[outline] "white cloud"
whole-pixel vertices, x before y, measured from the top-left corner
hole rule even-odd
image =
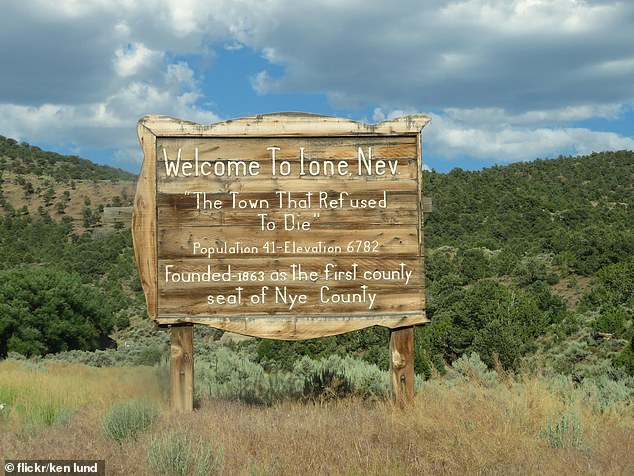
[[[116,72],[119,76],[124,78],[136,75],[158,64],[159,65],[162,63],[164,54],[158,51],[154,51],[146,47],[140,43],[134,42],[117,49],[114,54],[114,67]]]
[[[253,89],[259,94],[264,94],[272,90],[274,86],[270,79],[267,71],[263,70],[258,72],[255,76],[251,78],[251,84]]]
[[[411,108],[406,110],[400,109],[395,109],[387,111],[380,107],[374,109],[372,118],[374,122],[379,122],[407,115],[418,114],[416,110]]]
[[[0,61],[8,66],[0,77],[0,133],[25,140],[74,147],[78,150],[101,148],[116,149],[119,159],[134,156],[133,150],[138,149],[135,122],[146,113],[158,113],[205,122],[217,122],[218,116],[199,107],[197,103],[202,96],[199,80],[194,70],[186,62],[170,60],[166,46],[171,43],[171,52],[205,52],[200,34],[193,26],[182,6],[166,16],[149,14],[144,5],[134,1],[118,0],[68,0],[52,3],[41,0],[31,5],[15,3],[6,6],[0,19],[0,42],[13,47],[0,49]],[[205,20],[196,18],[195,23],[200,26]],[[170,2],[161,2],[161,10]]]
[[[83,149],[116,149],[115,156],[119,167],[126,163],[128,168],[133,170],[138,167],[138,144],[135,125],[136,121],[145,114],[156,113],[193,120],[202,123],[218,122],[218,116],[211,112],[199,109],[196,104],[201,94],[196,88],[192,73],[186,64],[168,64],[157,85],[139,80],[126,83],[117,91],[100,101],[87,104],[72,105],[64,104],[45,104],[38,106],[32,106],[9,104],[0,104],[0,130],[2,134],[22,140],[36,140],[52,144],[60,144],[77,147],[78,153]]]
[[[533,124],[526,126],[514,126],[503,123],[497,124],[485,121],[457,121],[448,116],[433,115],[432,125],[424,130],[424,138],[430,149],[448,159],[467,155],[481,159],[494,160],[501,162],[508,162],[556,156],[560,154],[585,154],[594,151],[609,150],[634,149],[634,139],[611,132],[603,132],[581,127],[540,127]]]
[[[533,126],[576,122],[597,118],[611,120],[617,120],[625,111],[627,107],[623,104],[603,104],[599,105],[567,106],[558,109],[538,110],[528,110],[514,114],[508,112],[501,108],[478,108],[470,109],[448,108],[443,110],[443,116],[454,121],[481,125],[488,124],[514,126]]]
[[[372,107],[374,121],[416,111],[437,111],[432,126],[424,133],[437,154],[451,157],[464,155],[507,160],[558,154],[562,149],[584,152],[603,148],[634,148],[631,138],[578,126],[577,122],[595,119],[619,120],[628,104],[634,103],[634,28],[634,3],[603,0],[427,0],[404,0],[400,2],[312,0],[157,0],[149,4],[132,0],[37,0],[7,3],[0,18],[0,43],[12,46],[0,49],[0,61],[5,67],[0,77],[0,133],[53,143],[58,138],[89,148],[106,142],[113,148],[137,147],[133,124],[142,113],[162,113],[210,123],[218,116],[197,106],[213,102],[214,91],[202,92],[200,81],[206,67],[172,59],[181,55],[209,60],[212,46],[229,50],[251,48],[272,65],[281,66],[284,72],[272,79],[264,68],[250,80],[257,94],[298,91],[326,94],[336,107]]]
[[[493,107],[517,111],[529,108],[536,110],[574,105],[612,103],[634,97],[634,84],[630,79],[629,63],[634,57],[634,35],[628,19],[634,14],[634,5],[625,2],[485,0],[433,2],[408,1],[393,3],[367,2],[345,2],[340,5],[322,1],[302,2],[268,1],[266,10],[244,11],[244,20],[252,26],[241,33],[240,41],[263,52],[270,62],[286,66],[286,74],[278,81],[278,89],[323,91],[341,106],[375,103],[388,104],[393,108],[415,107],[420,109]],[[601,76],[603,83],[597,88],[597,75]],[[617,66],[612,68],[605,66],[606,61]]]

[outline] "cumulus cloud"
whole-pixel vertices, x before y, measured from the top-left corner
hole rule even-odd
[[[125,78],[139,74],[162,63],[164,54],[158,51],[154,51],[137,42],[134,42],[117,49],[114,53],[114,68],[118,76]]]
[[[270,63],[285,65],[285,74],[273,81],[262,71],[251,84],[261,94],[287,90],[321,91],[329,96],[334,105],[343,108],[381,104],[374,108],[372,120],[379,121],[418,111],[435,111],[433,123],[425,132],[426,141],[436,155],[449,159],[466,156],[501,161],[523,160],[568,153],[586,153],[595,150],[634,148],[634,139],[612,132],[596,131],[576,123],[594,119],[619,120],[634,99],[634,49],[634,32],[629,26],[634,18],[634,4],[612,1],[471,0],[418,2],[413,0],[394,3],[350,1],[342,4],[329,1],[299,2],[269,1],[267,13],[241,34],[241,42],[262,51]]]
[[[0,80],[0,133],[25,140],[76,147],[79,152],[83,149],[105,148],[114,149],[119,160],[134,157],[133,150],[138,148],[135,130],[136,119],[147,113],[159,113],[206,122],[218,121],[218,116],[199,107],[198,102],[202,95],[198,74],[185,62],[172,60],[167,47],[169,43],[171,53],[198,51],[204,52],[200,39],[201,33],[193,30],[181,7],[165,16],[149,15],[141,3],[124,0],[104,1],[99,0],[47,2],[36,0],[28,4],[17,2],[7,4],[0,19],[0,42],[11,47],[0,48],[0,62],[5,65]]]
[[[496,107],[514,111],[613,102],[634,96],[634,83],[630,81],[634,36],[629,26],[634,15],[634,5],[623,2],[557,1],[514,0],[510,1],[471,0],[448,2],[347,2],[336,5],[329,1],[299,2],[270,1],[265,15],[252,22],[254,27],[243,32],[240,40],[250,46],[272,52],[276,62],[285,65],[286,73],[279,81],[279,88],[295,90],[316,90],[326,92],[343,107],[371,102],[399,107],[414,107],[430,109],[454,107],[465,108]]]
[[[263,70],[255,75],[251,80],[251,84],[254,90],[259,94],[265,94],[273,89],[274,85],[271,80],[267,71]]]
[[[82,149],[115,149],[116,166],[123,166],[133,170],[138,166],[138,144],[136,136],[135,122],[145,113],[161,113],[205,123],[219,121],[218,115],[201,109],[196,105],[201,95],[191,69],[184,63],[166,65],[157,73],[152,82],[139,78],[121,84],[119,89],[97,101],[81,104],[56,104],[46,103],[39,105],[0,104],[0,130],[5,135],[19,139],[32,141],[34,137],[41,142],[76,147],[79,154]]]
[[[228,51],[249,48],[284,72],[271,78],[265,68],[251,78],[251,87],[260,95],[292,91],[326,94],[336,108],[374,108],[373,120],[382,120],[403,112],[434,111],[434,122],[425,136],[437,154],[452,157],[463,155],[510,160],[550,155],[563,149],[581,152],[603,148],[632,148],[632,139],[612,132],[595,131],[577,122],[597,119],[618,120],[634,100],[634,29],[634,3],[611,0],[441,0],[391,2],[352,0],[343,1],[237,0],[156,0],[150,4],[128,0],[34,0],[30,2],[8,2],[0,19],[0,42],[12,46],[0,49],[3,72],[0,76],[0,133],[46,141],[63,136],[83,147],[106,141],[116,148],[137,146],[132,133],[123,134],[140,115],[154,111],[209,123],[218,117],[198,105],[213,102],[214,91],[203,91],[201,81],[209,62],[201,66],[173,58],[208,58],[213,47]]]
[[[586,154],[594,151],[609,150],[634,149],[634,139],[612,132],[596,131],[583,127],[541,127],[530,123],[522,125],[522,117],[514,124],[510,124],[514,121],[496,123],[490,121],[473,118],[469,120],[457,120],[448,115],[432,115],[432,127],[424,132],[425,141],[433,151],[447,159],[466,156],[495,161],[499,163],[548,157],[561,154]],[[471,116],[467,114],[462,118]]]

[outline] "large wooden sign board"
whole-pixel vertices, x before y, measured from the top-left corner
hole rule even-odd
[[[372,125],[326,116],[283,113],[250,117],[209,125],[201,125],[161,116],[146,116],[138,123],[138,134],[145,155],[134,206],[133,235],[135,252],[150,317],[160,325],[195,323],[252,336],[281,339],[304,339],[347,332],[375,325],[397,328],[426,322],[423,260],[421,130],[430,118],[416,114]]]

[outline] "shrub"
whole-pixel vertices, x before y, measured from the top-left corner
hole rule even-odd
[[[615,381],[604,375],[590,379],[584,379],[579,386],[579,389],[582,393],[582,398],[588,402],[596,411],[602,412],[613,406],[630,401],[634,396],[634,378],[630,377]]]
[[[197,476],[210,476],[219,474],[223,459],[222,451],[216,450],[209,444],[204,444],[200,441],[195,445],[190,434],[176,431],[154,437],[148,447],[147,453],[148,463],[152,472],[157,475],[182,476],[192,475]]]
[[[248,403],[268,405],[280,400],[313,395],[316,399],[322,391],[334,396],[340,396],[352,394],[366,398],[385,395],[389,387],[389,376],[387,371],[380,370],[376,365],[352,358],[332,355],[325,359],[315,360],[305,356],[295,363],[290,373],[280,369],[267,373],[261,365],[251,360],[254,356],[248,355],[245,350],[239,351],[214,345],[202,345],[196,363],[196,378],[195,399],[210,398],[221,398],[244,401]]]
[[[386,395],[389,387],[389,372],[381,370],[375,365],[349,357],[341,357],[337,355],[332,355],[324,359],[316,360],[304,357],[295,364],[293,371],[295,375],[301,378],[304,386],[313,379],[315,384],[319,384],[320,379],[323,383],[329,378],[329,374],[349,382],[352,394],[366,398]],[[324,373],[323,378],[319,376]],[[345,386],[340,389],[344,390]]]
[[[76,350],[57,353],[49,355],[45,358],[83,364],[98,367],[110,367],[125,366],[148,365],[153,366],[160,362],[163,356],[167,355],[167,349],[166,336],[160,336],[139,338],[116,349],[97,350],[93,352]]]
[[[452,368],[460,375],[467,380],[476,382],[484,385],[485,386],[494,386],[497,382],[497,372],[493,370],[489,370],[486,364],[482,361],[477,353],[471,353],[471,354],[463,356],[452,363]]]
[[[352,384],[349,378],[342,372],[337,372],[332,369],[325,368],[315,372],[306,377],[304,381],[303,397],[310,400],[322,402],[328,400],[350,396],[353,392]]]
[[[158,418],[158,410],[153,406],[147,403],[138,401],[130,401],[116,404],[112,406],[104,418],[102,424],[102,429],[104,436],[119,443],[129,439],[135,439],[144,431],[153,425]]]
[[[632,337],[631,345],[627,347],[614,357],[613,362],[616,367],[622,369],[625,373],[631,377],[634,377],[634,337]]]
[[[624,307],[606,306],[601,311],[600,315],[597,318],[593,325],[595,332],[606,333],[619,337],[625,332],[625,323],[628,317],[627,312]]]
[[[225,347],[206,345],[201,348],[200,355],[196,362],[196,379],[195,398],[199,400],[203,398],[222,398],[230,400],[240,400],[248,403],[269,405],[276,401],[286,398],[294,397],[301,392],[301,380],[290,373],[282,371],[271,374],[267,374],[261,365],[251,360],[250,356]]]
[[[622,262],[604,267],[596,273],[596,279],[599,285],[599,293],[604,297],[605,301],[615,304],[625,304],[631,301],[634,294],[634,260]]]
[[[556,284],[558,281],[558,276],[549,270],[552,265],[552,257],[548,255],[539,255],[537,256],[529,256],[522,259],[513,272],[520,286],[527,286],[536,281],[545,281],[551,284]]]
[[[516,369],[520,355],[520,349],[523,343],[521,337],[520,325],[505,323],[497,319],[488,322],[475,336],[472,345],[473,350],[477,353],[473,354],[478,356],[479,360],[481,355],[487,365],[494,366],[496,357],[505,369]]]
[[[569,448],[582,449],[583,441],[582,435],[583,431],[581,422],[578,413],[572,410],[568,410],[561,413],[552,419],[548,419],[540,433],[540,438],[546,442],[552,448]]]

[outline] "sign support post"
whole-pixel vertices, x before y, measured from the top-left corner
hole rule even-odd
[[[178,412],[191,412],[193,408],[194,365],[193,348],[193,324],[185,324],[183,325],[171,325],[170,377],[171,399],[173,409]]]
[[[413,326],[391,329],[389,343],[390,365],[390,383],[393,403],[402,408],[414,401],[414,349],[413,344],[414,330]]]

